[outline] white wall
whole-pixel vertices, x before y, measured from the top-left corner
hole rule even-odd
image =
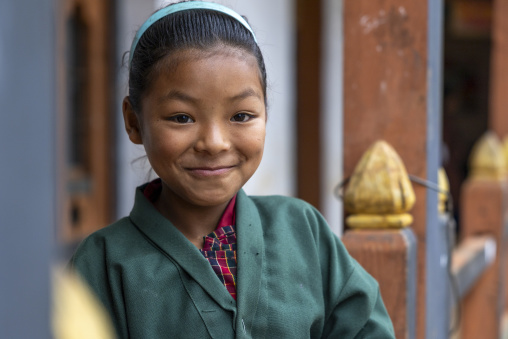
[[[154,9],[153,3],[148,1],[130,0],[117,1],[117,47],[116,45],[117,53],[116,57],[117,63],[117,75],[116,82],[117,86],[116,101],[117,105],[116,114],[116,140],[117,194],[117,218],[128,215],[133,205],[135,187],[146,181],[146,174],[149,168],[139,163],[132,164],[134,159],[144,155],[144,151],[141,146],[136,146],[130,142],[124,129],[121,107],[122,101],[128,91],[127,66],[122,66],[122,57],[125,52],[129,50],[131,43],[136,31],[141,25],[150,15]]]
[[[296,150],[295,133],[296,129],[295,84],[296,79],[295,72],[296,67],[295,48],[295,14],[294,1],[288,0],[221,0],[216,1],[232,8],[241,14],[247,17],[255,33],[266,63],[268,79],[268,116],[267,133],[264,157],[258,170],[245,187],[246,193],[263,195],[270,194],[296,195]]]
[[[217,2],[232,8],[242,15],[246,15],[255,33],[265,59],[268,77],[268,102],[269,106],[266,144],[263,160],[258,170],[245,187],[248,194],[273,194],[292,195],[296,194],[295,183],[295,84],[295,61],[294,6],[292,0],[221,0]],[[136,186],[146,181],[147,167],[140,163],[131,165],[132,160],[143,155],[142,149],[130,144],[124,131],[121,116],[120,102],[127,92],[127,75],[124,67],[117,78],[119,92],[117,96],[118,106],[117,121],[118,135],[117,139],[118,155],[117,161],[119,177],[117,194],[118,202],[118,217],[128,214],[133,202],[133,193]],[[130,48],[130,44],[137,28],[147,19],[150,13],[171,1],[154,0],[154,2],[130,0],[119,2],[118,15],[118,59]]]

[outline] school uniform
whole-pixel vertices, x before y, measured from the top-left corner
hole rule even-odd
[[[330,230],[322,216],[310,205],[300,200],[281,196],[255,197],[247,196],[241,189],[236,196],[236,251],[237,265],[235,275],[236,301],[221,281],[205,256],[172,225],[170,221],[161,215],[143,193],[144,185],[136,190],[135,204],[130,215],[95,233],[84,240],[71,260],[71,264],[91,286],[110,313],[120,338],[317,338],[394,338],[392,324],[381,299],[377,283],[346,251],[342,243]]]

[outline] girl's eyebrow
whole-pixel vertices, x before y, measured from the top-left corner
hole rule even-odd
[[[161,102],[168,100],[177,100],[191,103],[195,103],[199,100],[187,94],[180,91],[176,90],[173,89],[163,96],[160,99]]]
[[[163,102],[167,100],[177,100],[186,102],[191,103],[196,103],[200,100],[193,97],[183,92],[173,89],[163,96],[161,97],[160,101]],[[243,91],[229,98],[229,101],[239,101],[249,97],[255,97],[259,99],[263,99],[262,98],[259,93],[252,88],[248,88]]]
[[[247,88],[247,89],[236,95],[235,95],[228,100],[233,101],[237,101],[245,99],[245,98],[253,96],[258,98],[261,99],[262,99],[259,93],[252,88]]]

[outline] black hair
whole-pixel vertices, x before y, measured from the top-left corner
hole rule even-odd
[[[131,62],[129,66],[129,101],[134,110],[138,115],[141,111],[141,100],[153,80],[154,75],[153,71],[160,62],[168,56],[179,51],[192,48],[202,50],[210,50],[221,45],[228,46],[245,51],[256,58],[260,74],[260,78],[266,106],[266,71],[263,57],[259,47],[250,31],[234,18],[221,12],[204,9],[193,9],[178,12],[165,16],[151,25],[141,37],[133,53]]]

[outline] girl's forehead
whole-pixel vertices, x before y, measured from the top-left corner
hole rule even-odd
[[[227,63],[229,58],[234,58],[257,65],[257,61],[254,55],[240,48],[237,48],[221,44],[213,47],[203,49],[197,48],[186,48],[172,53],[165,57],[162,62],[164,66],[172,68],[176,67],[183,62],[188,62],[197,61],[214,57],[223,58],[225,63]]]
[[[149,90],[147,94],[153,98],[158,97],[167,98],[167,92],[177,92],[181,98],[182,94],[198,97],[205,94],[210,98],[208,94],[214,92],[226,95],[238,96],[238,92],[248,90],[256,94],[259,99],[264,100],[263,84],[255,57],[245,52],[233,49],[217,50],[213,53],[203,53],[199,50],[189,49],[167,57],[163,64],[154,73],[154,77]]]
[[[184,65],[187,67],[193,64],[197,65],[204,60],[212,60],[216,63],[214,67],[230,66],[232,61],[239,61],[249,66],[252,71],[256,72],[256,76],[259,77],[262,85],[261,74],[256,58],[251,54],[241,49],[228,46],[224,46],[223,48],[215,47],[205,49],[193,48],[188,48],[173,52],[161,60],[159,62],[151,71],[151,84],[149,88],[152,86],[156,79],[163,77],[170,77],[176,74],[177,70]]]
[[[187,48],[176,51],[163,58],[151,71],[149,87],[145,93],[148,96],[161,94],[162,88],[177,87],[184,85],[198,86],[198,88],[203,88],[203,76],[210,71],[217,71],[212,81],[211,77],[208,81],[216,82],[218,76],[223,79],[227,78],[227,83],[235,83],[241,87],[247,86],[249,82],[264,100],[265,95],[262,74],[255,56],[243,49],[225,45],[221,45],[204,49],[196,48]],[[236,71],[231,72],[231,68],[236,68]],[[240,69],[243,75],[244,76],[240,76]]]

